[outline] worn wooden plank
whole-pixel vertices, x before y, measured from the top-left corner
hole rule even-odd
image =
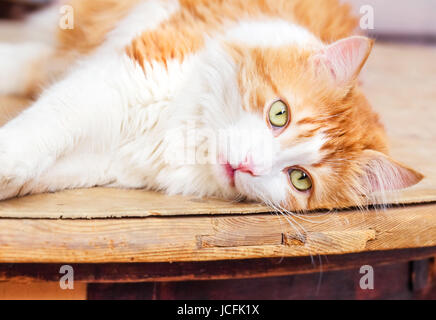
[[[374,109],[380,114],[382,121],[385,125],[390,141],[390,147],[392,156],[397,159],[425,174],[425,179],[415,186],[393,195],[393,202],[404,203],[417,203],[435,200],[436,180],[436,168],[434,159],[436,159],[436,149],[433,144],[436,139],[436,110],[435,106],[436,96],[436,47],[397,45],[384,45],[376,44],[376,48],[369,58],[368,65],[362,76],[363,88]]]
[[[168,196],[161,193],[141,190],[124,190],[105,188],[95,188],[91,189],[69,190],[53,194],[46,194],[30,196],[18,199],[13,199],[0,202],[0,217],[19,218],[96,218],[129,217],[163,216],[182,215],[236,214],[259,213],[271,211],[268,207],[255,203],[238,203],[215,199],[202,199],[180,196]]]
[[[340,270],[357,269],[364,265],[369,265],[373,266],[427,259],[436,255],[436,247],[426,247],[426,248],[374,251],[336,255],[325,255],[309,257],[288,257],[235,260],[207,261],[147,263],[90,263],[70,264],[74,271],[74,281],[90,283],[139,282],[156,282],[235,279],[256,278],[302,274],[317,273]],[[63,263],[54,264],[46,263],[0,263],[0,281],[11,281],[25,283],[44,281],[58,282],[61,276],[60,269]],[[436,275],[433,270],[432,275]]]
[[[0,300],[85,300],[87,297],[87,284],[78,282],[74,284],[74,288],[70,290],[62,290],[58,282],[44,282],[40,281],[31,283],[30,285],[25,283],[12,281],[7,281],[3,282],[0,282]]]
[[[88,299],[173,299],[202,300],[206,299],[229,300],[245,300],[296,299],[434,299],[436,295],[436,283],[430,283],[425,290],[413,291],[410,287],[410,268],[408,262],[399,262],[392,264],[374,266],[374,287],[371,291],[360,287],[360,280],[363,275],[359,272],[361,266],[347,270],[287,276],[250,279],[233,279],[217,281],[212,280],[204,281],[169,282],[141,283],[93,283],[88,285]]]
[[[375,210],[360,213],[352,210],[320,215],[308,215],[289,218],[294,220],[293,225],[283,218],[274,215],[220,216],[198,217],[160,217],[141,219],[54,220],[34,219],[0,219],[0,262],[67,262],[71,263],[146,262],[203,261],[211,260],[277,257],[292,257],[314,255],[343,254],[355,252],[427,247],[436,246],[436,205],[420,205],[409,208],[393,208],[385,211]],[[205,239],[225,239],[220,242],[209,241],[206,245],[201,240]],[[275,239],[282,239],[281,243],[269,243],[273,234]],[[297,241],[283,241],[285,237],[299,240]]]

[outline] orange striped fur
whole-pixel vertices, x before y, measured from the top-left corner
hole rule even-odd
[[[292,135],[288,135],[286,129],[279,138],[284,148],[314,137],[321,129],[328,134],[328,140],[324,145],[322,149],[324,156],[321,162],[313,165],[309,172],[320,172],[316,180],[324,181],[323,189],[334,191],[323,194],[313,192],[307,204],[309,208],[316,207],[321,203],[329,204],[346,203],[353,191],[343,186],[356,184],[354,170],[358,170],[357,166],[350,166],[350,162],[359,156],[362,150],[369,149],[387,152],[385,132],[377,114],[373,112],[364,96],[354,83],[353,87],[341,88],[331,87],[327,78],[330,74],[316,74],[310,62],[310,58],[313,52],[297,50],[299,48],[243,48],[239,47],[235,56],[241,66],[239,83],[241,95],[246,97],[243,107],[250,111],[258,113],[263,116],[267,114],[269,103],[278,97],[289,104],[291,112],[290,124]],[[324,166],[329,166],[330,170],[323,176],[323,170],[317,170]],[[338,177],[351,180],[344,183],[338,184]],[[292,203],[292,207],[299,207],[298,203]]]
[[[175,58],[182,60],[187,55],[195,52],[204,46],[204,33],[210,34],[218,31],[223,27],[225,22],[236,21],[249,17],[276,17],[299,23],[306,27],[322,40],[327,41],[333,41],[351,34],[356,25],[356,19],[349,14],[350,10],[349,6],[339,4],[337,0],[314,0],[310,1],[300,0],[277,0],[273,1],[263,0],[220,0],[216,1],[202,0],[180,0],[181,9],[170,20],[165,22],[156,30],[145,32],[133,41],[131,45],[126,49],[129,56],[142,65],[143,61],[152,60],[166,63],[166,60]]]
[[[74,29],[59,29],[58,34],[58,46],[57,50],[64,54],[72,51],[82,54],[87,54],[102,44],[105,39],[108,32],[114,29],[119,21],[128,14],[133,7],[141,1],[141,0],[86,0],[69,0],[68,3],[74,10]]]

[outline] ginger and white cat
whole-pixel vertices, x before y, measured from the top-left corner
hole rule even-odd
[[[162,190],[167,193],[222,197],[227,199],[246,198],[289,210],[299,210],[348,204],[362,204],[371,193],[408,187],[422,180],[422,175],[388,157],[384,129],[359,88],[356,79],[372,48],[372,40],[352,35],[357,23],[347,7],[336,0],[73,0],[63,2],[30,18],[20,29],[23,40],[0,44],[0,94],[27,94],[37,97],[33,105],[0,129],[0,199],[66,189],[98,186]],[[74,14],[74,28],[62,30],[58,27],[59,5],[70,5]],[[52,31],[39,39],[29,39],[29,34],[38,34],[37,29]]]

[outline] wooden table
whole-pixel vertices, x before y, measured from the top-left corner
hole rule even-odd
[[[394,157],[424,173],[426,177],[419,185],[391,196],[393,205],[384,210],[376,207],[361,211],[354,209],[339,209],[331,212],[319,211],[292,218],[294,227],[283,217],[271,213],[269,208],[255,203],[230,203],[214,199],[196,199],[188,197],[171,197],[139,190],[92,189],[68,191],[54,194],[34,196],[0,202],[0,297],[25,297],[100,298],[115,297],[152,299],[173,298],[387,298],[436,298],[436,267],[434,261],[436,254],[436,136],[436,49],[428,47],[381,45],[376,46],[363,79],[364,88],[375,108],[380,112],[389,132]],[[27,104],[15,98],[3,97],[0,102],[3,123]],[[61,290],[58,283],[62,275],[58,270],[66,263],[74,268],[75,290]],[[362,290],[360,286],[360,267],[370,265],[374,271],[374,290]]]

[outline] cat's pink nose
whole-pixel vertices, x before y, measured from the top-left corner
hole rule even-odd
[[[239,166],[234,170],[238,171],[248,173],[254,176],[256,175],[252,166],[250,166],[243,164],[245,165],[241,165]]]
[[[236,169],[235,167],[235,171],[238,171],[248,173],[252,175],[252,176],[256,176],[257,175],[256,171],[254,167],[253,160],[252,162],[251,158],[247,158],[245,162],[240,164]]]

